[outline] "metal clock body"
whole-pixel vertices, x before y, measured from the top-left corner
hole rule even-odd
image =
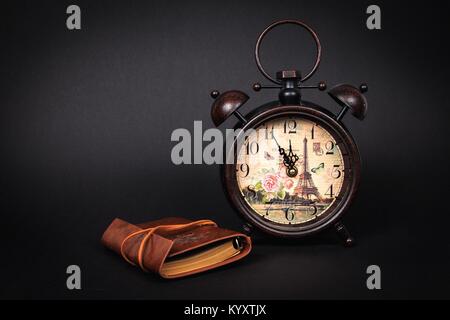
[[[348,110],[358,119],[363,120],[367,111],[367,101],[362,93],[367,92],[367,85],[363,84],[358,88],[348,85],[338,85],[327,93],[343,108],[337,115],[313,103],[302,100],[301,90],[312,89],[326,90],[326,84],[322,82],[315,86],[307,86],[302,83],[313,74],[319,65],[321,54],[321,47],[317,34],[303,22],[295,20],[282,20],[269,25],[259,37],[256,45],[255,54],[257,66],[264,76],[276,85],[267,86],[257,83],[252,87],[256,91],[263,89],[280,89],[278,99],[257,108],[244,116],[237,110],[249,99],[245,93],[235,90],[222,93],[213,90],[210,95],[215,99],[211,112],[213,123],[218,126],[231,115],[235,115],[239,121],[234,128],[240,133],[234,140],[232,148],[224,152],[235,161],[223,165],[221,171],[225,192],[232,205],[247,222],[246,227],[248,232],[254,227],[270,235],[282,237],[300,237],[312,234],[331,226],[335,228],[344,240],[346,245],[352,245],[354,241],[340,219],[350,205],[356,193],[360,178],[361,161],[357,145],[341,120]],[[312,71],[302,78],[298,70],[286,70],[277,72],[275,80],[263,69],[259,56],[259,47],[264,36],[275,27],[282,24],[295,24],[305,28],[314,38],[317,48],[317,57]]]

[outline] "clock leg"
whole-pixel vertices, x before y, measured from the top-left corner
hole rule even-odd
[[[354,239],[350,234],[347,228],[340,222],[339,222],[335,224],[335,229],[339,236],[343,241],[345,246],[348,247],[350,247],[354,245],[355,244],[355,240]]]
[[[252,225],[248,223],[244,223],[243,226],[243,230],[246,235],[250,236],[253,232],[253,227]]]

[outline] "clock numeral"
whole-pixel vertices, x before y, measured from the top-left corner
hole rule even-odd
[[[284,133],[294,134],[296,133],[297,123],[294,119],[289,119],[284,122]]]
[[[331,199],[334,195],[333,190],[333,185],[330,185],[330,186],[327,190],[324,195],[329,196]]]
[[[311,131],[311,138],[313,141],[314,137],[314,132],[315,134],[314,130],[314,126],[313,124]]]
[[[255,190],[255,187],[253,185],[249,185],[247,188],[248,191],[247,194],[248,199],[254,201],[257,199],[257,194]]]
[[[331,141],[329,141],[325,143],[325,148],[327,152],[325,153],[328,155],[330,155],[334,154],[335,143],[334,142],[330,140]]]
[[[246,146],[246,151],[247,155],[251,155],[250,154],[254,155],[258,153],[259,151],[259,146],[258,142],[254,141],[250,142],[248,142]]]
[[[295,217],[295,212],[291,208],[287,208],[285,212],[285,216],[286,220],[291,221],[293,221]]]
[[[307,208],[309,214],[313,216],[317,214],[318,210],[317,206],[313,205],[309,207],[308,206],[308,210]]]
[[[273,124],[270,130],[267,124],[265,127],[265,138],[266,140],[273,139],[274,139],[274,126]]]
[[[332,170],[331,175],[334,179],[338,179],[340,178],[342,174],[341,170],[337,169],[341,166],[339,165],[334,165]]]
[[[238,170],[236,170],[242,172],[244,178],[248,176],[250,171],[250,169],[248,165],[249,164],[244,163],[240,165]]]

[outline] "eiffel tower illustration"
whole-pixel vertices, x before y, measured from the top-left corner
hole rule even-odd
[[[308,141],[305,135],[303,142],[304,147],[302,172],[299,176],[299,179],[296,187],[294,190],[294,194],[301,198],[306,199],[310,199],[310,196],[313,195],[320,201],[324,200],[323,199],[314,183],[312,179],[311,173],[309,171],[308,157],[307,150],[307,143]]]

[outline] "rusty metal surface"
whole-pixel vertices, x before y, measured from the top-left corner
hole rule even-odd
[[[311,34],[315,41],[317,50],[316,55],[316,61],[311,71],[302,78],[301,77],[300,83],[310,78],[314,73],[318,67],[320,63],[321,57],[321,44],[317,34],[313,29],[303,22],[298,20],[282,20],[274,22],[270,25],[259,35],[255,48],[255,58],[257,66],[260,72],[269,80],[274,83],[279,84],[282,82],[275,79],[266,72],[263,67],[260,58],[260,54],[259,54],[261,42],[267,34],[271,30],[278,26],[286,24],[293,24],[298,25],[304,28]]]
[[[231,90],[233,91],[228,91],[221,94],[216,98],[212,105],[211,112],[211,117],[213,122],[215,126],[218,126],[225,121],[225,120],[242,106],[249,98],[246,94],[240,91],[236,90]]]
[[[365,96],[361,93],[360,89],[348,84],[344,84],[333,87],[328,93],[341,107],[349,108],[353,116],[360,120],[364,119],[367,113],[368,108],[368,104]],[[364,90],[367,91],[367,89]]]

